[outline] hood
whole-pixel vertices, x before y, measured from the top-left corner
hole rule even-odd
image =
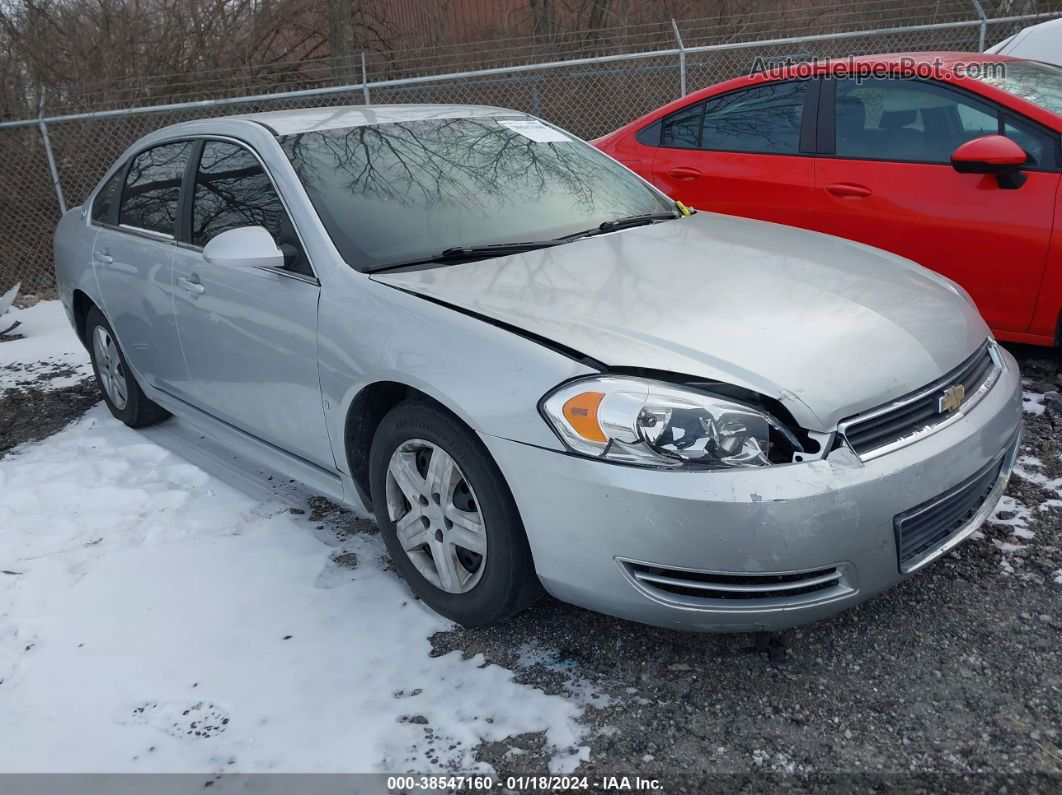
[[[496,320],[574,349],[611,367],[644,368],[734,384],[780,400],[804,428],[831,431],[840,419],[879,405],[931,382],[966,359],[990,333],[974,308],[943,278],[893,254],[838,238],[766,222],[701,212],[691,217],[612,233],[514,256],[422,270],[377,274],[375,280]]]

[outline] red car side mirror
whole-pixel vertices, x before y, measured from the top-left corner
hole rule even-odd
[[[1015,141],[1000,135],[988,135],[967,142],[959,146],[951,155],[951,164],[958,173],[985,174],[995,174],[1001,188],[1015,189],[1021,186],[1026,178],[1021,172],[1022,168],[1029,160],[1027,153]]]

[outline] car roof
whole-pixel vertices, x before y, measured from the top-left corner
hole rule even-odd
[[[989,49],[992,54],[1007,54],[1016,57],[1038,60],[1059,65],[1062,60],[1060,41],[1062,41],[1062,17],[1027,27]]]
[[[523,112],[496,107],[472,105],[421,104],[383,104],[379,105],[354,105],[262,112],[222,117],[227,120],[245,120],[262,124],[278,135],[287,135],[321,130],[433,119],[501,117],[526,116]]]
[[[795,77],[810,67],[810,74],[821,75],[844,72],[851,65],[856,70],[879,67],[888,71],[902,69],[939,66],[942,78],[949,82],[958,82],[953,72],[957,64],[1019,62],[1030,59],[997,54],[954,51],[929,51],[925,52],[901,52],[817,60],[796,58],[780,66],[782,70],[792,69]],[[594,140],[595,145],[602,145],[609,141],[617,139],[700,100],[757,84],[790,78],[764,71],[745,74],[695,90],[644,115],[608,134]],[[1062,131],[1062,116],[986,83],[978,83],[976,92],[1016,110],[1053,130]]]

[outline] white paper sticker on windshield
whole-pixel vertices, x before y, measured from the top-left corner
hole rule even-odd
[[[535,119],[521,119],[519,120],[498,120],[499,124],[536,142],[569,142],[573,139],[564,133],[548,126]]]

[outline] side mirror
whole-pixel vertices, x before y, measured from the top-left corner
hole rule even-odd
[[[269,232],[263,226],[248,226],[233,229],[223,232],[210,240],[202,251],[204,259],[214,265],[232,267],[283,267],[285,263],[285,255],[277,246]]]
[[[988,135],[968,141],[957,148],[951,156],[951,165],[958,173],[987,174],[995,174],[1001,188],[1014,189],[1024,184],[1025,175],[1021,173],[1023,167],[1028,161],[1028,154],[1014,141],[1001,135]]]

